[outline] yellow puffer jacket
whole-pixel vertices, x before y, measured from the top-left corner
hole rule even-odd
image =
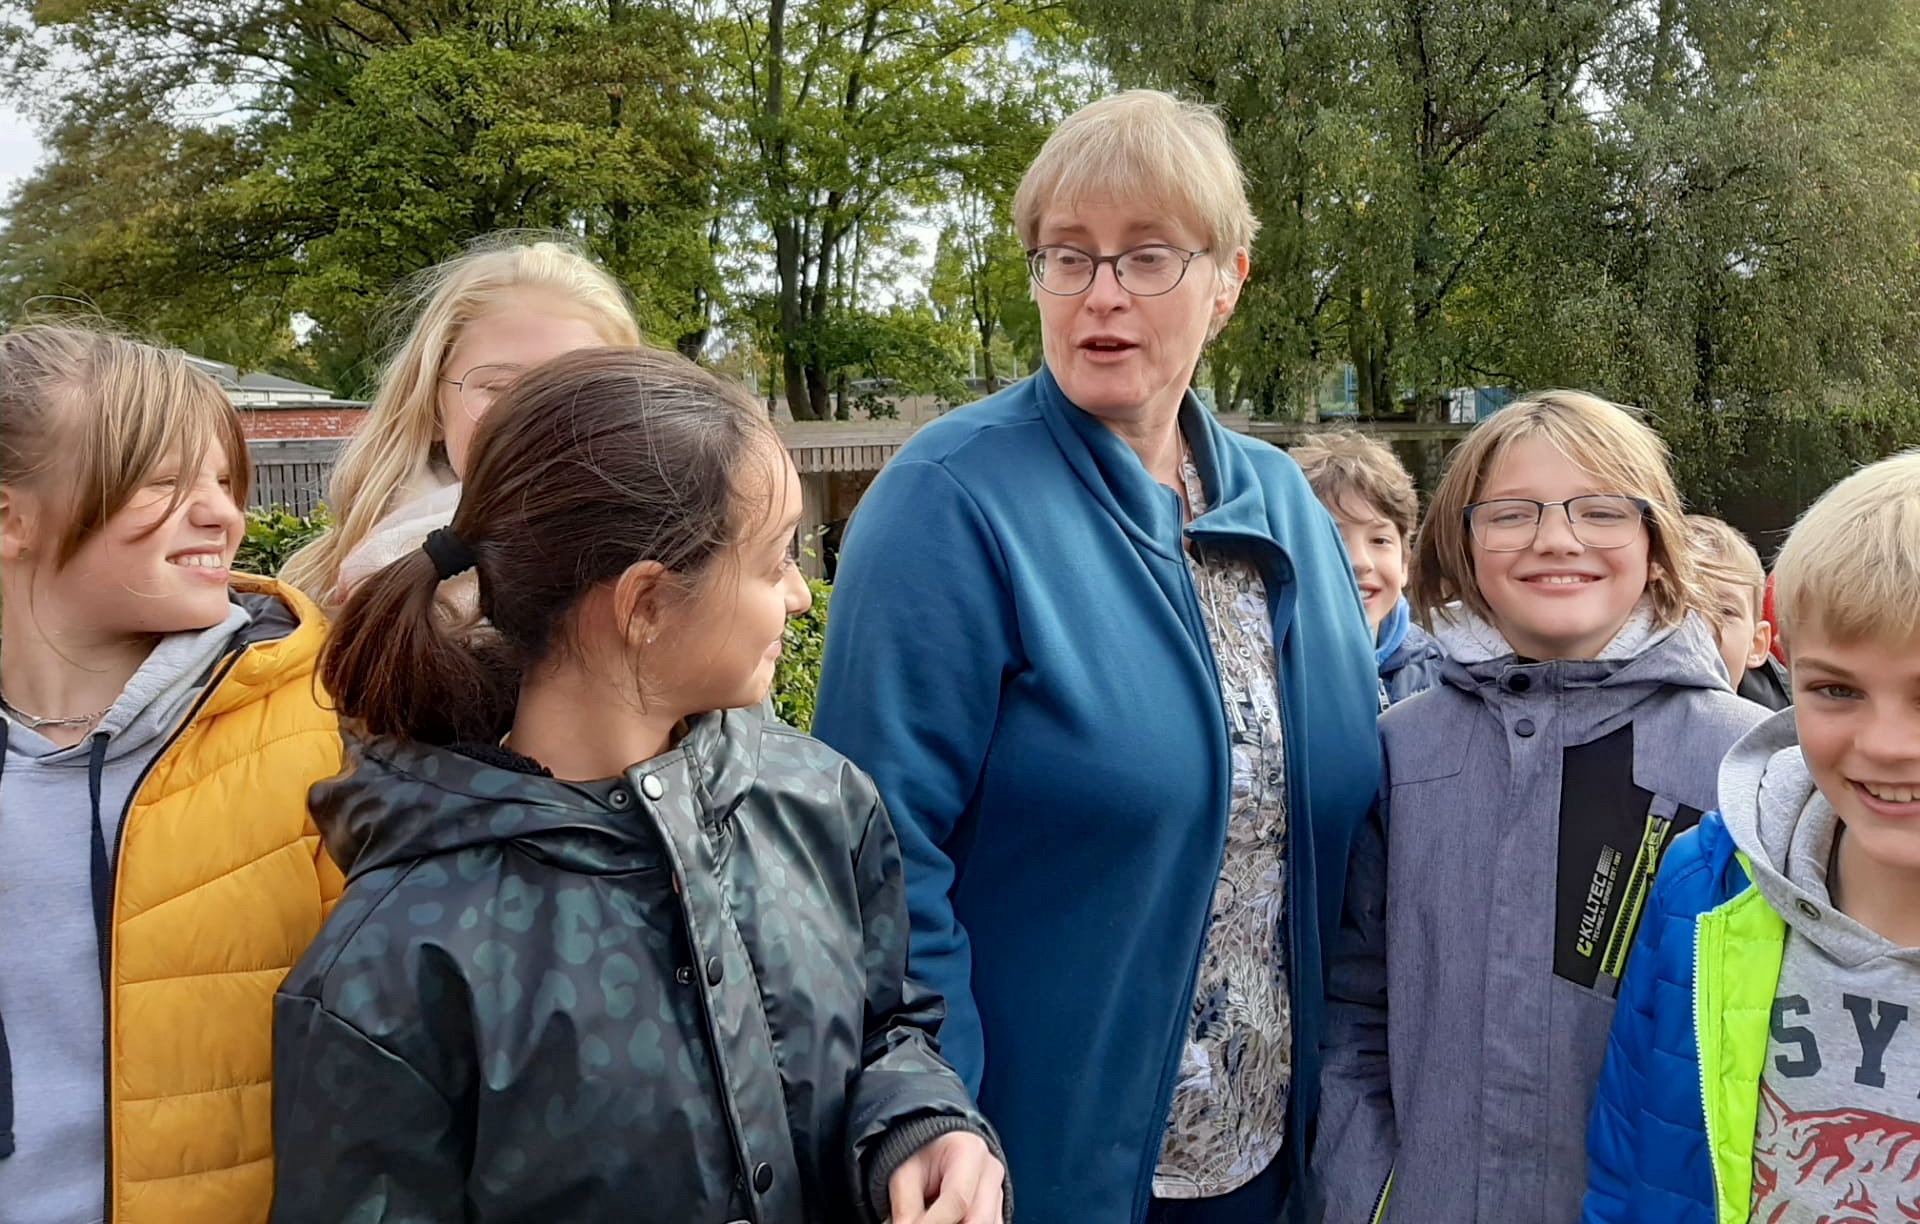
[[[272,996],[343,889],[342,876],[324,853],[306,810],[309,785],[339,771],[341,754],[336,718],[319,699],[315,669],[325,629],[320,612],[302,594],[271,581],[236,576],[233,589],[255,618],[135,791],[124,822],[114,891],[108,1019],[109,1219],[115,1224],[244,1224],[267,1219],[272,1197],[270,1105]]]

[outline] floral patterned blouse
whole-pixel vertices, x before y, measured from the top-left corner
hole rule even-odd
[[[1283,741],[1272,627],[1263,579],[1251,564],[1224,555],[1188,550],[1188,561],[1217,667],[1230,742],[1231,783],[1225,852],[1198,971],[1189,1028],[1153,1187],[1154,1196],[1172,1199],[1210,1198],[1234,1191],[1266,1169],[1284,1142],[1291,1078],[1292,1017],[1285,958],[1285,858],[1287,827]],[[1206,509],[1204,486],[1189,454],[1181,468],[1190,508],[1196,517]]]

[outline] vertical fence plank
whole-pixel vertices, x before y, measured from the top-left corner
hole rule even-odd
[[[344,441],[340,439],[312,439],[278,440],[254,439],[248,444],[254,467],[254,477],[249,502],[249,509],[281,508],[300,516],[310,515],[324,499],[326,487]]]
[[[283,508],[300,516],[310,515],[324,501],[332,473],[346,440],[338,438],[317,439],[253,439],[247,444],[255,467],[249,509]],[[815,430],[785,439],[801,473],[876,472],[891,457],[912,430],[888,430],[885,438],[877,441],[870,432],[849,430],[837,437],[834,432]]]

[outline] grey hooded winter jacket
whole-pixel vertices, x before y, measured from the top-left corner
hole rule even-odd
[[[1724,752],[1768,711],[1731,693],[1711,634],[1696,617],[1669,631],[1652,630],[1643,611],[1597,660],[1522,661],[1485,625],[1462,616],[1440,626],[1443,683],[1382,715],[1383,797],[1356,846],[1331,976],[1321,1124],[1312,1165],[1332,1224],[1557,1224],[1577,1218],[1585,1182],[1586,1126],[1620,978],[1643,900],[1666,844],[1715,805],[1716,772]]]

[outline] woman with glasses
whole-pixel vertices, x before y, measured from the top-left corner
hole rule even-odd
[[[1355,851],[1330,988],[1330,1031],[1314,1169],[1326,1194],[1328,1223],[1575,1221],[1585,1187],[1585,1137],[1618,988],[1655,873],[1668,845],[1714,806],[1721,756],[1768,711],[1731,693],[1715,635],[1699,615],[1700,581],[1663,443],[1631,413],[1589,395],[1554,391],[1514,403],[1480,426],[1456,452],[1433,500],[1415,559],[1409,598],[1446,653],[1439,685],[1382,715],[1383,802]]]
[[[1030,379],[922,429],[879,477],[852,520],[842,554],[814,731],[875,775],[902,838],[912,921],[912,971],[948,999],[941,1044],[1003,1136],[1024,1219],[1093,1223],[1275,1221],[1304,1167],[1303,1139],[1316,1113],[1324,935],[1332,932],[1350,843],[1375,793],[1377,688],[1371,640],[1341,540],[1295,465],[1278,450],[1223,429],[1188,388],[1204,345],[1228,320],[1247,272],[1254,222],[1223,126],[1207,109],[1136,91],[1094,104],[1062,123],[1027,172],[1014,203],[1041,317],[1046,367]]]
[[[428,533],[450,522],[475,429],[498,395],[528,367],[585,347],[629,347],[641,341],[625,294],[609,275],[586,257],[558,242],[502,233],[479,241],[464,254],[423,271],[405,287],[412,327],[388,361],[367,420],[348,444],[333,472],[327,499],[333,527],[289,559],[281,576],[330,610],[340,607],[358,582],[421,545]],[[450,602],[472,603],[472,579],[448,585]]]

